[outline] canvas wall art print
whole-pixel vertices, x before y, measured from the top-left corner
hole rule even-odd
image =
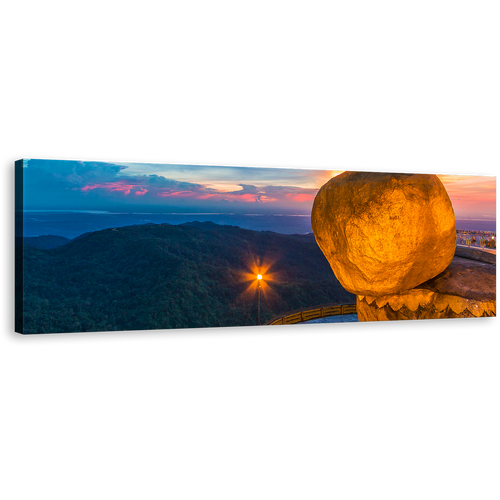
[[[226,327],[260,325],[270,329],[298,323],[335,323],[450,318],[474,318],[496,316],[496,177],[479,176],[200,165],[25,159],[16,162],[15,330],[22,334]]]

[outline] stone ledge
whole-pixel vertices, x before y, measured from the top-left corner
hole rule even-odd
[[[455,256],[461,257],[478,261],[494,264],[496,264],[496,250],[484,249],[468,247],[463,245],[456,245]]]

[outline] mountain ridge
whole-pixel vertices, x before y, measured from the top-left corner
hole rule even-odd
[[[71,239],[56,235],[39,235],[41,236],[29,237],[16,237],[16,247],[17,247],[23,244],[37,248],[50,249],[58,247],[68,243]]]
[[[179,225],[163,224],[136,225],[100,230],[83,235],[55,248],[46,249],[27,246],[15,257],[21,259],[24,252],[24,287],[18,282],[16,305],[24,293],[24,307],[17,309],[16,322],[25,333],[31,333],[209,327],[255,325],[257,321],[255,289],[250,288],[256,268],[266,269],[261,307],[262,323],[281,312],[313,304],[332,302],[351,302],[353,297],[340,286],[312,235],[285,235],[278,233],[255,231],[207,222],[193,222]]]

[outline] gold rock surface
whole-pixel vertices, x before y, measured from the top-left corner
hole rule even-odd
[[[358,295],[356,307],[359,321],[370,321],[472,317],[496,316],[496,264],[455,256],[450,266],[436,277],[412,289],[396,294],[375,297]]]
[[[450,199],[442,183],[436,175],[356,172],[345,172],[329,180],[319,191],[314,201],[311,217],[312,226],[317,243],[329,262],[337,278],[345,289],[357,295],[380,296],[408,290],[432,278],[444,270],[452,261],[456,245],[455,217]]]

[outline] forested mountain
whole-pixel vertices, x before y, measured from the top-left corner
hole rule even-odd
[[[261,301],[262,323],[275,315],[297,308],[333,302],[354,302],[354,296],[344,290],[338,282],[312,235],[288,235],[247,230],[237,227],[195,222],[179,225],[152,225],[131,226],[88,233],[56,248],[42,249],[26,245],[16,250],[16,259],[23,259],[24,284],[18,282],[16,288],[16,303],[25,307],[16,307],[16,329],[29,333],[154,329],[256,325],[257,321],[257,299],[255,274],[260,271],[264,276]]]
[[[38,248],[49,249],[56,248],[67,243],[72,240],[61,236],[49,235],[44,235],[42,236],[32,237],[16,238],[16,248],[22,242],[26,245]]]

